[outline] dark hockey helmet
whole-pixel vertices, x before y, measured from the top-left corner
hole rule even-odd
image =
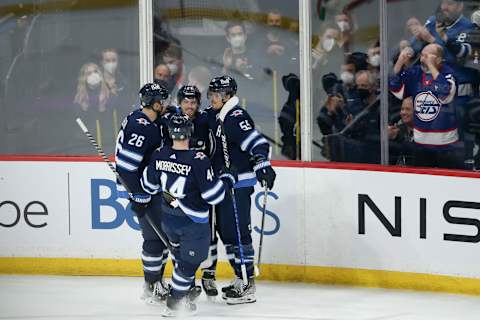
[[[169,95],[167,89],[163,86],[157,83],[147,83],[140,89],[139,94],[140,102],[141,106],[146,107],[152,106],[156,102],[167,100]]]
[[[193,131],[193,124],[187,115],[175,114],[170,117],[168,125],[168,129],[169,135],[172,140],[184,140],[188,138],[192,135]]]
[[[180,104],[182,100],[186,98],[191,99],[196,99],[197,103],[200,104],[201,98],[201,94],[199,90],[196,86],[192,85],[183,85],[179,90],[177,94],[177,100],[179,104]]]
[[[237,91],[237,84],[234,78],[233,78],[229,76],[218,76],[220,77],[215,77],[210,81],[209,86],[209,92],[222,92],[231,96],[235,95]]]

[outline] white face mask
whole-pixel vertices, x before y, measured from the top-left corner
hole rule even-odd
[[[99,73],[98,72],[94,72],[89,75],[88,75],[86,80],[89,86],[90,85],[92,87],[96,87],[101,81],[101,77]]]
[[[474,11],[471,16],[471,22],[475,24],[480,27],[480,10],[476,10],[478,11]]]
[[[380,65],[380,56],[379,54],[375,54],[375,55],[369,57],[369,62],[372,66],[377,67]]]
[[[235,48],[241,48],[245,45],[246,39],[244,35],[237,35],[230,37],[229,41],[232,47]]]
[[[109,73],[112,74],[116,71],[117,66],[117,62],[108,62],[103,64],[104,69]]]
[[[329,52],[333,49],[335,42],[336,41],[332,38],[328,38],[324,40],[323,39],[322,45],[325,51]]]
[[[170,73],[173,77],[173,75],[177,74],[178,70],[178,66],[176,64],[170,63],[171,64],[167,64],[168,69],[170,70]]]
[[[340,77],[344,84],[352,84],[354,80],[354,74],[348,71],[343,71],[340,76]]]
[[[350,24],[346,21],[338,21],[337,24],[341,32],[347,31],[350,30]]]

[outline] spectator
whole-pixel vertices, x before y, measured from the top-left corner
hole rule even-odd
[[[175,82],[171,75],[170,70],[166,64],[162,63],[160,63],[155,67],[154,72],[154,82],[155,82],[161,85],[166,88],[169,93],[170,95],[175,86]]]
[[[247,46],[247,33],[243,23],[235,21],[229,21],[225,27],[226,39],[230,46],[224,49],[222,60],[223,62],[223,73],[226,74],[237,73],[241,74],[244,78],[252,80],[253,79],[259,78],[260,74],[256,69],[260,68],[254,68],[254,64],[261,65],[258,61],[258,55]]]
[[[408,97],[404,99],[403,98],[400,114],[401,119],[394,124],[388,127],[388,135],[390,140],[402,142],[413,142],[413,128],[414,124],[413,119],[413,102],[412,97]]]
[[[345,53],[349,53],[354,46],[353,35],[353,24],[349,15],[345,13],[340,13],[335,16],[335,22],[338,27],[339,31],[338,44],[340,48],[342,48]]]
[[[338,82],[332,86],[332,88],[328,90],[326,103],[321,107],[319,115],[317,118],[317,123],[319,127],[322,134],[327,135],[341,132],[345,127],[348,124],[352,121],[352,115],[348,113],[346,106],[346,101],[342,85]]]
[[[381,58],[380,53],[380,42],[378,39],[368,50],[368,58],[369,70],[378,73],[380,69]]]
[[[170,93],[172,97],[175,97],[179,89],[183,85],[184,79],[184,67],[182,50],[179,46],[175,44],[171,44],[163,53],[162,57],[163,61],[170,71],[171,80],[174,84]]]
[[[79,107],[82,118],[89,128],[95,128],[93,132],[96,136],[97,141],[107,154],[113,153],[114,147],[114,142],[117,134],[112,119],[112,103],[111,99],[112,95],[104,79],[100,68],[97,64],[91,63],[87,63],[82,66],[79,74],[76,94],[74,100],[75,104]]]
[[[464,155],[463,146],[459,141],[458,123],[456,107],[453,102],[458,84],[453,76],[453,70],[443,62],[443,48],[437,44],[429,44],[422,51],[420,60],[422,65],[403,69],[408,58],[407,51],[402,51],[394,68],[394,74],[389,81],[390,89],[397,98],[401,99],[412,95],[414,106],[414,141],[416,145],[415,152],[415,165],[422,166],[429,166],[449,168],[462,168]]]
[[[412,46],[417,53],[424,48],[427,44],[436,43],[444,48],[448,39],[456,39],[460,33],[473,28],[473,24],[466,18],[462,14],[464,6],[463,1],[457,0],[442,0],[436,14],[428,19],[424,26],[420,26],[416,25],[412,26],[412,31],[415,37],[415,38],[412,42]],[[447,50],[444,57],[447,63],[454,63],[457,61],[457,57]]]
[[[325,73],[332,72],[336,73],[341,62],[338,57],[343,57],[343,53],[338,44],[338,41],[340,33],[336,27],[332,26],[326,26],[324,31],[319,40],[319,41],[312,51],[312,68],[315,70],[321,70]]]
[[[355,96],[355,100],[350,103],[349,108],[350,112],[355,116],[365,109],[368,106],[372,105],[377,99],[377,80],[371,72],[367,70],[362,70],[357,72],[355,76],[355,84],[356,86],[354,92]]]
[[[401,119],[392,125],[388,126],[388,136],[390,140],[389,149],[390,147],[390,163],[400,165],[413,165],[413,152],[414,148],[413,133],[414,122],[413,121],[413,99],[409,97],[403,100],[400,113],[400,117]]]
[[[75,94],[74,102],[78,105],[82,111],[95,110],[101,112],[105,112],[107,109],[107,103],[110,97],[110,91],[103,77],[100,69],[96,63],[86,63],[81,67],[78,79],[76,95]]]
[[[111,94],[116,96],[125,91],[127,84],[126,79],[118,68],[119,64],[118,54],[116,49],[109,48],[102,51],[101,55],[102,59],[101,63],[103,68],[103,75],[106,83],[109,89]]]

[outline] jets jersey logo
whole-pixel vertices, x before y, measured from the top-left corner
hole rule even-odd
[[[233,117],[238,117],[242,115],[243,115],[243,111],[239,109],[235,110],[231,113],[232,118]]]
[[[137,121],[137,122],[142,125],[146,126],[150,124],[150,122],[149,122],[144,118],[139,118],[135,120]]]
[[[206,155],[202,152],[197,152],[194,158],[197,159],[198,159],[202,160],[206,158]]]
[[[414,105],[414,109],[416,117],[420,120],[424,122],[429,122],[434,120],[439,115],[441,108],[441,104],[437,97],[429,91],[427,92],[423,92],[418,94],[415,98]]]

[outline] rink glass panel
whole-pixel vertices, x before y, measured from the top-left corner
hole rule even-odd
[[[111,1],[95,1],[79,0],[74,1],[33,1],[28,3],[12,2],[0,5],[2,16],[0,27],[0,74],[1,82],[0,93],[1,113],[0,122],[1,142],[0,149],[2,154],[63,154],[70,155],[92,154],[96,152],[73,120],[80,116],[108,154],[113,153],[115,136],[122,119],[136,103],[139,79],[138,1],[129,0]],[[114,80],[110,77],[105,82],[103,62],[117,60],[117,67],[114,72]],[[82,67],[93,74],[96,69],[100,76],[90,77],[90,84],[100,81],[101,90],[88,88],[86,73],[81,74]],[[108,58],[102,59],[102,52],[106,49],[114,49]],[[100,90],[103,94],[99,100]]]
[[[379,79],[378,68],[368,64],[367,57],[368,49],[379,44],[379,1],[367,1],[354,4],[350,1],[320,1],[313,0],[311,16],[312,22],[312,52],[311,56],[312,74],[312,124],[312,160],[320,161],[366,163],[380,163],[380,108],[378,91]],[[356,73],[362,68],[372,76],[364,76],[362,81],[369,90],[370,96],[365,99],[359,98],[356,89]],[[365,78],[369,79],[367,86]]]
[[[299,72],[298,2],[286,0],[280,1],[236,1],[232,0],[188,1],[166,1],[155,0],[153,4],[154,24],[154,68],[162,63],[172,63],[171,59],[164,57],[173,45],[181,55],[181,61],[177,65],[178,71],[175,76],[177,87],[171,92],[174,99],[178,88],[182,84],[192,83],[197,85],[202,93],[202,110],[209,105],[206,90],[211,77],[228,74],[237,80],[240,105],[245,108],[253,119],[256,127],[272,144],[272,159],[300,159],[300,116],[298,111],[300,107],[298,80]],[[240,23],[244,28],[238,25],[230,28],[228,39],[225,28],[228,22]]]

